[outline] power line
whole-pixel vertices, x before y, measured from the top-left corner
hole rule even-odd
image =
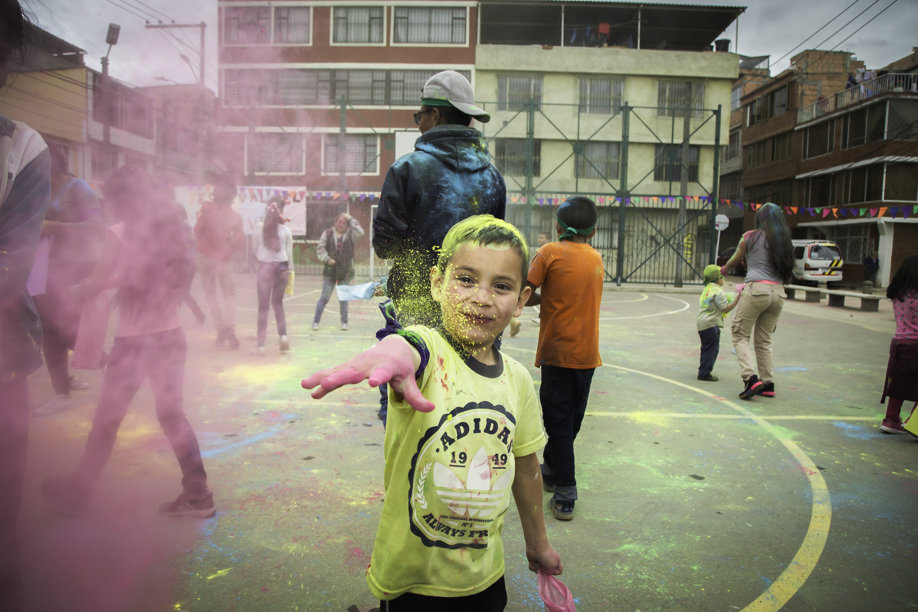
[[[854,0],[854,1],[834,16],[827,22],[814,32],[783,55],[777,59],[772,63],[776,64],[778,63],[808,41],[834,21],[860,0]]]
[[[143,15],[136,12],[128,7],[117,3],[113,0],[105,0],[109,3],[116,7],[121,9],[135,17],[136,17],[146,22],[146,18]]]

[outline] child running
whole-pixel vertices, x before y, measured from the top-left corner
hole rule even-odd
[[[543,419],[548,437],[543,456],[541,471],[545,490],[553,493],[550,504],[554,517],[560,520],[572,520],[578,495],[575,473],[574,443],[584,416],[594,370],[601,365],[598,343],[598,325],[604,272],[601,255],[587,243],[595,232],[597,213],[595,203],[587,197],[573,196],[562,203],[557,212],[556,226],[560,241],[543,245],[534,258],[528,272],[527,285],[533,290],[528,305],[541,304],[539,336],[535,364],[542,372],[540,395]],[[541,286],[541,295],[534,292]]]
[[[503,610],[507,602],[501,529],[512,491],[518,509],[531,571],[561,574],[561,559],[548,542],[541,506],[541,479],[537,454],[545,440],[532,380],[524,366],[494,348],[494,341],[526,303],[530,291],[524,284],[528,250],[520,233],[511,225],[486,214],[459,221],[446,235],[435,266],[430,272],[432,296],[442,309],[442,325],[436,329],[416,324],[403,329],[388,315],[388,326],[377,334],[383,341],[342,365],[315,373],[301,382],[317,400],[337,388],[367,380],[372,387],[389,382],[389,413],[385,439],[384,504],[367,575],[368,588],[381,600],[380,610]]]
[[[115,337],[103,378],[101,393],[83,455],[73,476],[46,479],[41,486],[46,499],[59,510],[72,515],[82,515],[87,508],[93,488],[113,450],[119,428],[134,397],[145,379],[149,378],[159,422],[172,447],[182,472],[182,493],[173,501],[162,504],[158,510],[164,515],[210,518],[216,511],[195,434],[183,411],[184,370],[187,346],[178,313],[179,305],[187,292],[194,269],[194,251],[191,228],[180,219],[174,205],[161,195],[148,174],[138,166],[126,165],[116,170],[104,183],[103,192],[119,222],[107,230],[101,258],[91,274],[75,288],[80,297],[89,297],[110,286],[110,279],[116,279],[117,292],[114,299],[120,311]]]
[[[700,360],[697,379],[703,381],[715,381],[719,380],[712,373],[719,351],[721,331],[727,314],[738,304],[738,297],[734,294],[723,290],[724,278],[719,266],[711,264],[705,267],[703,273],[705,286],[699,300],[699,312],[697,316],[697,328],[701,343]]]
[[[904,260],[888,286],[886,296],[891,299],[896,321],[896,331],[890,346],[890,351],[881,403],[888,399],[886,414],[879,429],[886,433],[902,433],[906,432],[901,419],[901,409],[904,401],[915,401],[918,407],[918,253],[911,255]]]

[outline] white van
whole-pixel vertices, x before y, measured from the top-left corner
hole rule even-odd
[[[822,282],[835,283],[841,282],[843,278],[842,270],[843,260],[837,245],[833,242],[822,240],[793,240],[794,254],[794,277],[798,280],[809,281],[818,283]]]

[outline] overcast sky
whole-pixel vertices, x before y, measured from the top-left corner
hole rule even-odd
[[[145,21],[186,24],[206,23],[205,78],[208,87],[216,90],[217,0],[20,0],[39,26],[85,50],[87,65],[100,70],[100,59],[106,52],[105,38],[109,22],[121,25],[120,40],[110,53],[110,75],[135,85],[152,85],[172,81],[182,83],[196,83],[199,64],[200,30],[196,28],[163,30],[145,28]],[[692,1],[673,0],[672,4],[747,6],[746,12],[720,36],[734,40],[730,50],[749,56],[770,55],[773,75],[787,68],[789,57],[807,48],[850,50],[870,68],[880,68],[910,53],[913,46],[918,46],[918,0],[750,0],[746,2],[706,0]]]

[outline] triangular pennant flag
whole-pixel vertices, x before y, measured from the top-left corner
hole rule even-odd
[[[826,219],[831,211],[831,209],[825,208],[826,209],[821,209],[822,211],[822,217]]]
[[[790,209],[795,216],[798,212],[798,207],[790,207]]]
[[[876,217],[878,212],[878,209],[874,208],[870,208],[869,211],[871,217]]]
[[[894,218],[898,215],[900,211],[900,207],[890,207],[890,213],[893,218]]]
[[[909,216],[910,208],[908,207],[902,207],[901,211],[902,209],[903,218],[907,219]]]
[[[884,215],[888,209],[888,207],[881,207],[878,215],[880,217],[884,216]]]

